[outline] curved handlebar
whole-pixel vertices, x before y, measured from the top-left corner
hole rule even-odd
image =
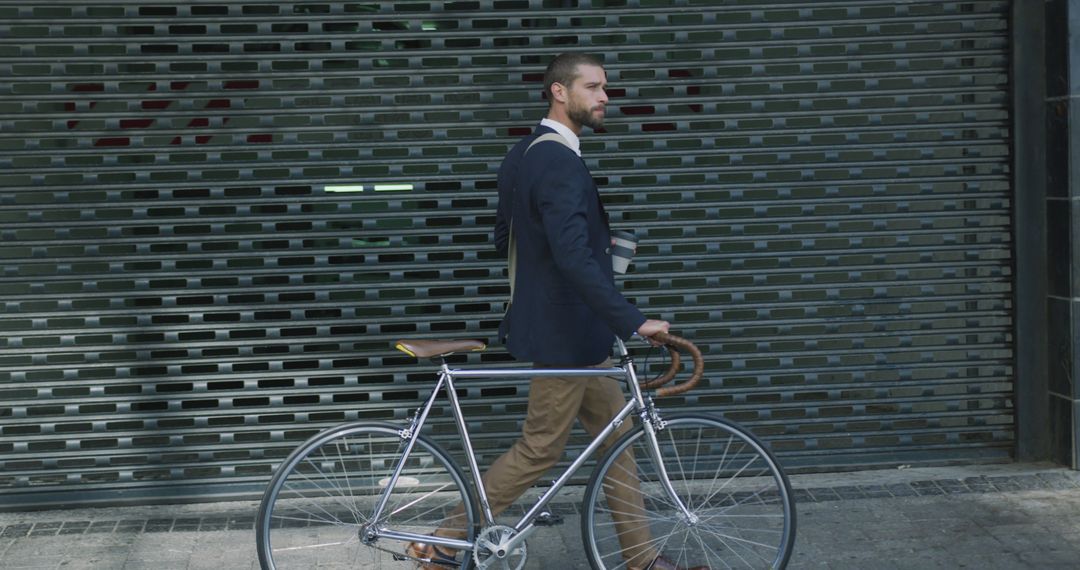
[[[656,390],[656,397],[663,397],[685,393],[698,385],[703,375],[704,361],[699,349],[690,341],[672,334],[660,332],[650,337],[670,348],[671,364],[668,370],[656,379],[640,382],[641,389],[650,389],[657,388],[671,381],[679,370],[681,360],[679,351],[687,353],[692,357],[694,367],[690,379],[680,384]]]

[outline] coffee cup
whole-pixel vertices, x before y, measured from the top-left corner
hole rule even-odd
[[[614,273],[625,274],[632,258],[636,251],[638,240],[636,236],[632,233],[624,231],[617,231],[612,233],[612,261]]]

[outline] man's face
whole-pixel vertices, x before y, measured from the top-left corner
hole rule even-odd
[[[582,125],[588,126],[595,130],[602,127],[605,114],[605,109],[608,99],[605,89],[607,85],[606,80],[606,73],[602,67],[587,65],[579,65],[577,76],[567,90],[567,114],[570,119]]]

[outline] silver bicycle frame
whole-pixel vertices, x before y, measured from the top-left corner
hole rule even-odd
[[[673,488],[662,460],[652,417],[653,404],[642,395],[633,361],[621,339],[616,338],[617,355],[622,362],[621,366],[606,368],[559,369],[452,369],[444,362],[441,366],[439,378],[431,394],[419,410],[410,427],[402,431],[405,447],[373,514],[369,526],[380,537],[406,541],[422,541],[447,548],[471,551],[474,546],[471,542],[435,536],[414,534],[379,528],[379,521],[402,470],[441,389],[447,394],[480,502],[484,519],[491,525],[494,520],[459,400],[454,385],[455,378],[588,377],[619,377],[628,385],[631,395],[629,401],[514,525],[516,535],[505,545],[512,550],[535,530],[534,520],[571,478],[592,456],[608,437],[636,410],[640,412],[650,456],[656,467],[663,487],[671,500],[688,519],[694,519]]]

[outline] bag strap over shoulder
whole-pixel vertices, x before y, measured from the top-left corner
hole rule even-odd
[[[517,265],[516,254],[516,244],[513,231],[513,221],[511,216],[508,243],[508,270],[510,286],[510,298],[507,304],[507,313],[512,303],[515,285],[516,269]],[[556,132],[550,132],[542,135],[533,140],[526,149],[523,155],[527,155],[530,150],[539,143],[551,141],[559,143],[567,147],[568,149],[573,150],[566,138]]]
[[[565,137],[556,132],[547,133],[538,137],[532,141],[526,149],[525,154],[539,143],[548,141],[557,142],[572,150],[573,149]]]

